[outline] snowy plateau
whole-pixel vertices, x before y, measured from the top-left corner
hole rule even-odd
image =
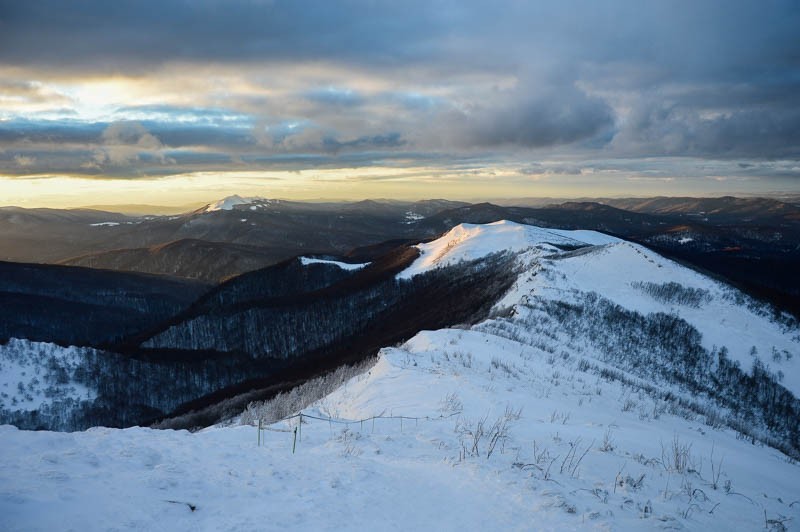
[[[237,419],[196,432],[131,428],[122,430],[101,428],[72,433],[21,431],[11,426],[0,426],[0,530],[668,530],[800,530],[797,397],[800,392],[800,329],[793,319],[774,312],[727,285],[686,268],[643,247],[596,232],[552,230],[506,222],[485,225],[460,224],[437,240],[419,245],[420,257],[398,276],[398,282],[434,268],[504,252],[517,254],[518,276],[513,288],[501,297],[488,318],[475,324],[421,332],[403,344],[382,348],[376,361],[322,397],[290,392],[262,405],[253,405]],[[27,394],[23,405],[50,399],[31,385],[32,359],[18,353],[22,346],[71,362],[80,350],[16,341],[0,348],[6,405],[15,393]],[[62,393],[88,398],[92,392],[62,383]]]

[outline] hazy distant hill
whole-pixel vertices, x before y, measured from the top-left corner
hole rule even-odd
[[[800,313],[800,286],[794,279],[800,260],[800,208],[769,198],[664,198],[576,201],[534,206],[502,206],[489,203],[471,204],[441,200],[409,202],[382,199],[353,202],[304,202],[231,196],[181,215],[132,217],[102,211],[0,208],[0,258],[26,262],[55,262],[121,270],[169,274],[216,281],[303,254],[347,255],[358,248],[354,260],[370,260],[398,244],[436,237],[459,223],[489,223],[504,219],[547,227],[593,229],[638,242],[734,281],[751,292]],[[533,204],[533,200],[519,199],[520,204]]]
[[[698,217],[716,223],[739,223],[756,221],[767,222],[800,222],[800,207],[777,200],[766,198],[739,198],[727,196],[716,198],[668,197],[617,199],[608,199],[598,200],[605,204],[630,211],[654,214],[666,214]]]
[[[115,250],[86,255],[62,261],[61,264],[135,272],[166,274],[202,280],[215,283],[235,275],[265,267],[295,255],[296,248],[261,247],[248,245],[190,239],[189,238],[143,248]]]

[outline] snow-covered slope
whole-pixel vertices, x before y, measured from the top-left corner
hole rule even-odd
[[[514,223],[509,221],[501,221],[490,224],[480,225],[463,223],[455,227],[442,237],[431,242],[417,245],[422,255],[408,268],[399,274],[398,278],[409,278],[433,268],[453,264],[461,261],[477,259],[493,253],[508,251],[515,252],[534,251],[540,254],[558,252],[560,246],[572,247],[614,242],[619,242],[616,238],[592,231],[570,231],[542,228]]]
[[[577,294],[593,291],[626,309],[643,314],[659,312],[679,316],[697,329],[702,335],[702,345],[707,349],[727,347],[729,358],[738,362],[748,371],[758,356],[771,371],[783,374],[782,384],[796,396],[800,396],[800,361],[794,357],[800,346],[800,330],[776,320],[768,311],[733,288],[680,265],[636,244],[620,241],[577,253],[558,256],[539,261],[539,275],[522,278],[514,291],[504,298],[503,304],[516,304],[522,298],[537,298],[573,302]],[[658,296],[659,288],[668,283],[675,283],[674,296]]]
[[[0,410],[27,412],[51,408],[57,403],[86,401],[94,399],[96,392],[79,383],[71,381],[68,377],[79,364],[87,348],[69,347],[64,348],[51,343],[33,342],[26,340],[12,339],[5,345],[0,345]]]
[[[281,530],[418,530],[722,530],[797,529],[800,523],[800,468],[795,460],[760,441],[784,442],[778,428],[766,428],[751,403],[749,415],[737,410],[751,395],[731,391],[726,375],[741,375],[744,387],[754,361],[797,393],[798,330],[789,320],[778,321],[739,293],[637,246],[596,233],[545,230],[503,222],[486,226],[461,225],[438,240],[420,246],[421,256],[401,278],[441,265],[507,250],[518,253],[521,267],[517,284],[497,305],[494,317],[468,328],[421,332],[403,345],[383,349],[375,366],[321,399],[302,397],[293,405],[305,415],[270,424],[261,434],[251,425],[212,428],[200,432],[96,429],[74,434],[21,432],[10,427],[0,427],[0,529]],[[250,411],[266,417],[286,408],[286,397]],[[742,369],[726,366],[722,346]],[[751,426],[733,425],[745,414]]]

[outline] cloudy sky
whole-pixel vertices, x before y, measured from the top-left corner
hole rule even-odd
[[[532,196],[606,196],[760,194],[800,191],[800,2],[760,0],[567,1],[269,1],[24,1],[0,0],[0,204],[67,206],[104,203],[187,204],[235,193],[289,198],[442,197],[472,199]]]

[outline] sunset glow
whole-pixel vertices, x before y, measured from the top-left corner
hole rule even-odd
[[[224,190],[290,198],[447,197],[476,200],[520,196],[602,196],[768,194],[799,191],[800,140],[795,31],[800,21],[797,9],[760,10],[748,3],[727,4],[725,9],[688,2],[673,10],[657,4],[632,8],[625,2],[564,6],[560,3],[512,4],[499,9],[481,2],[453,5],[433,2],[396,6],[350,2],[328,6],[250,2],[187,4],[166,2],[153,11],[129,3],[84,3],[62,16],[62,3],[8,6],[0,51],[0,204],[63,206],[140,201],[179,205],[211,199]]]

